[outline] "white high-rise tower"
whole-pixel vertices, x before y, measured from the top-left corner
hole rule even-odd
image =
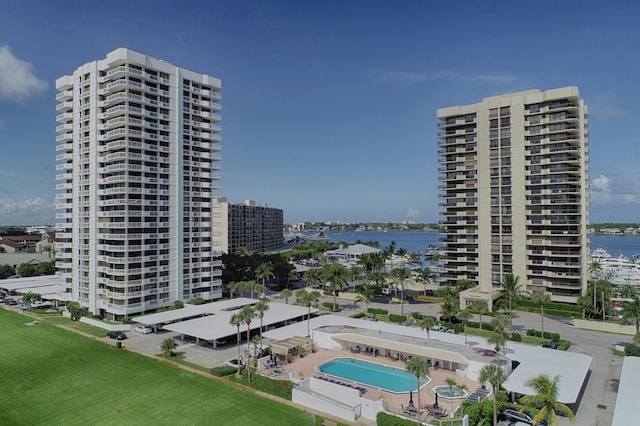
[[[105,59],[83,64],[72,74],[58,79],[57,132],[57,267],[63,274],[69,299],[106,318],[117,320],[130,315],[171,305],[176,300],[189,301],[197,296],[207,300],[221,297],[221,263],[219,250],[211,240],[220,232],[219,215],[215,212],[220,164],[219,106],[221,83],[218,79],[184,69],[162,60],[123,48],[110,52]]]

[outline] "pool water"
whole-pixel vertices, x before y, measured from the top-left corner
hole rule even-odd
[[[317,367],[319,371],[328,375],[362,384],[383,390],[396,393],[407,393],[410,391],[416,391],[416,377],[408,371],[383,365],[350,358],[338,358],[327,362]],[[428,383],[425,378],[421,378],[420,383],[420,387]]]

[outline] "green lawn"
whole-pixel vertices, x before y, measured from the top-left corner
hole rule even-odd
[[[165,364],[58,328],[45,322],[32,326],[25,326],[32,319],[0,308],[0,365],[2,369],[0,392],[1,423],[11,425],[117,425],[209,425],[213,424],[234,425],[313,425],[315,421],[312,415],[222,383]]]

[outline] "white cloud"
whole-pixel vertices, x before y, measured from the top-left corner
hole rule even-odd
[[[609,179],[606,175],[601,175],[597,178],[593,179],[592,184],[593,182],[593,187],[599,190],[604,192],[608,191],[609,185]]]
[[[46,83],[34,75],[33,70],[33,65],[29,62],[18,59],[12,52],[8,46],[0,46],[0,99],[22,102],[27,98],[40,91],[46,89]]]
[[[17,201],[5,199],[0,199],[0,217],[2,221],[1,225],[18,225],[41,224],[53,224],[55,217],[55,204],[50,200],[46,200],[42,198],[34,198],[25,200]]]
[[[611,92],[607,92],[594,98],[588,102],[590,115],[600,119],[606,119],[620,117],[626,115],[626,113],[624,109],[618,105],[618,100],[616,95]]]
[[[419,217],[420,215],[420,211],[416,209],[410,208],[408,208],[408,211],[407,216],[410,217]]]

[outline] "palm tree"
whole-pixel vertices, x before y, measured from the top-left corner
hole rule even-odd
[[[357,284],[361,283],[363,280],[363,271],[362,267],[358,266],[353,266],[349,268],[349,280],[354,282]]]
[[[270,279],[274,276],[273,269],[272,265],[271,264],[262,262],[264,263],[259,264],[257,268],[254,270],[256,279],[262,280],[262,284],[266,287],[266,279]]]
[[[512,274],[506,274],[503,278],[502,285],[501,296],[507,298],[509,302],[508,306],[509,314],[509,319],[510,327],[512,330],[512,320],[513,300],[518,298],[522,291],[519,284],[519,277],[515,276]]]
[[[337,306],[336,300],[337,298],[337,290],[344,288],[347,284],[349,277],[349,272],[347,268],[343,265],[335,263],[325,265],[323,275],[324,279],[329,283],[329,289],[333,294],[333,309],[336,310]]]
[[[602,267],[599,261],[597,260],[593,260],[589,266],[589,272],[596,275],[596,278],[600,277],[599,276],[599,272],[601,272],[602,268]]]
[[[451,377],[447,377],[445,381],[446,383],[449,387],[450,396],[454,395],[453,394],[453,387],[457,388],[461,391],[467,390],[467,386],[464,384],[458,384],[455,379]],[[453,417],[454,414],[453,403],[454,398],[452,397],[450,398],[451,408],[451,416]]]
[[[527,381],[525,385],[533,389],[536,393],[533,395],[525,395],[519,401],[525,406],[520,410],[521,412],[528,408],[535,408],[541,410],[533,417],[533,424],[535,425],[545,420],[551,426],[558,426],[556,413],[560,413],[567,417],[570,421],[574,421],[574,414],[568,406],[562,403],[557,401],[558,395],[558,383],[561,376],[555,376],[552,378],[546,374],[542,374]]]
[[[538,289],[533,292],[531,296],[531,301],[536,304],[540,306],[541,326],[541,335],[544,339],[544,305],[551,301],[551,297],[546,291],[542,289]]]
[[[425,267],[425,268],[418,270],[419,274],[418,277],[418,281],[423,282],[426,292],[426,286],[437,281],[437,276],[429,267]]]
[[[253,308],[257,316],[260,320],[260,348],[262,349],[263,344],[262,340],[263,324],[263,320],[265,312],[269,310],[269,306],[267,302],[261,300],[255,304]]]
[[[296,302],[299,304],[308,308],[308,320],[307,322],[308,326],[308,330],[307,337],[310,337],[310,310],[314,303],[316,296],[312,292],[302,289],[296,292]]]
[[[230,281],[232,282],[227,283],[227,289],[229,292],[231,300],[232,299],[234,298],[234,294],[237,290],[238,292],[238,286],[236,282]]]
[[[286,288],[281,291],[281,297],[284,297],[285,299],[285,303],[288,304],[289,299],[293,294],[292,290]]]
[[[409,274],[406,268],[402,267],[392,269],[391,274],[392,277],[397,283],[400,287],[401,294],[400,298],[401,310],[401,315],[404,315],[403,311],[404,299],[403,301],[404,289],[405,281],[409,278]]]
[[[480,371],[478,380],[482,383],[488,383],[491,385],[493,393],[493,425],[496,426],[497,424],[497,410],[496,403],[498,394],[501,384],[505,381],[507,377],[503,369],[499,365],[493,364],[486,364]]]
[[[468,309],[464,309],[459,311],[458,310],[457,316],[459,319],[463,321],[464,325],[465,345],[467,345],[467,324],[468,322],[473,316],[472,312]]]
[[[635,325],[636,331],[636,336],[640,331],[640,297],[634,296],[630,302],[628,301],[623,302],[620,323],[623,325],[627,325],[631,323]]]
[[[473,300],[468,308],[472,313],[479,315],[479,323],[480,329],[483,329],[483,325],[482,316],[483,314],[487,313],[487,302],[483,300]]]
[[[178,346],[178,344],[171,338],[167,338],[162,341],[161,348],[161,352],[163,357],[169,357],[174,355],[174,351]]]
[[[253,307],[249,306],[244,306],[239,313],[242,320],[247,326],[246,337],[247,335],[247,350],[250,354],[250,325],[252,321],[255,316],[255,311]]]
[[[243,323],[243,320],[240,314],[240,312],[231,315],[229,323],[237,327],[237,345],[238,359],[239,363],[241,361],[240,348],[240,327]]]
[[[419,357],[411,357],[409,361],[406,366],[407,371],[408,371],[415,375],[416,379],[416,389],[418,403],[417,418],[419,424],[420,422],[420,411],[421,407],[420,394],[420,379],[427,376],[429,372],[429,369],[427,363]]]
[[[424,316],[420,322],[419,325],[422,330],[426,330],[427,336],[429,340],[430,338],[430,334],[429,334],[431,329],[436,323],[436,318],[433,316]]]
[[[321,268],[315,268],[308,270],[305,274],[305,281],[308,286],[312,286],[324,284],[323,271]]]
[[[354,301],[361,301],[365,303],[366,308],[367,312],[369,308],[369,304],[375,296],[375,290],[373,286],[367,284],[363,284],[358,291],[359,294]]]
[[[500,363],[500,352],[501,348],[506,347],[507,337],[504,333],[497,328],[491,335],[487,337],[487,343],[488,343],[494,346],[494,350],[496,354],[496,359],[499,366]]]

